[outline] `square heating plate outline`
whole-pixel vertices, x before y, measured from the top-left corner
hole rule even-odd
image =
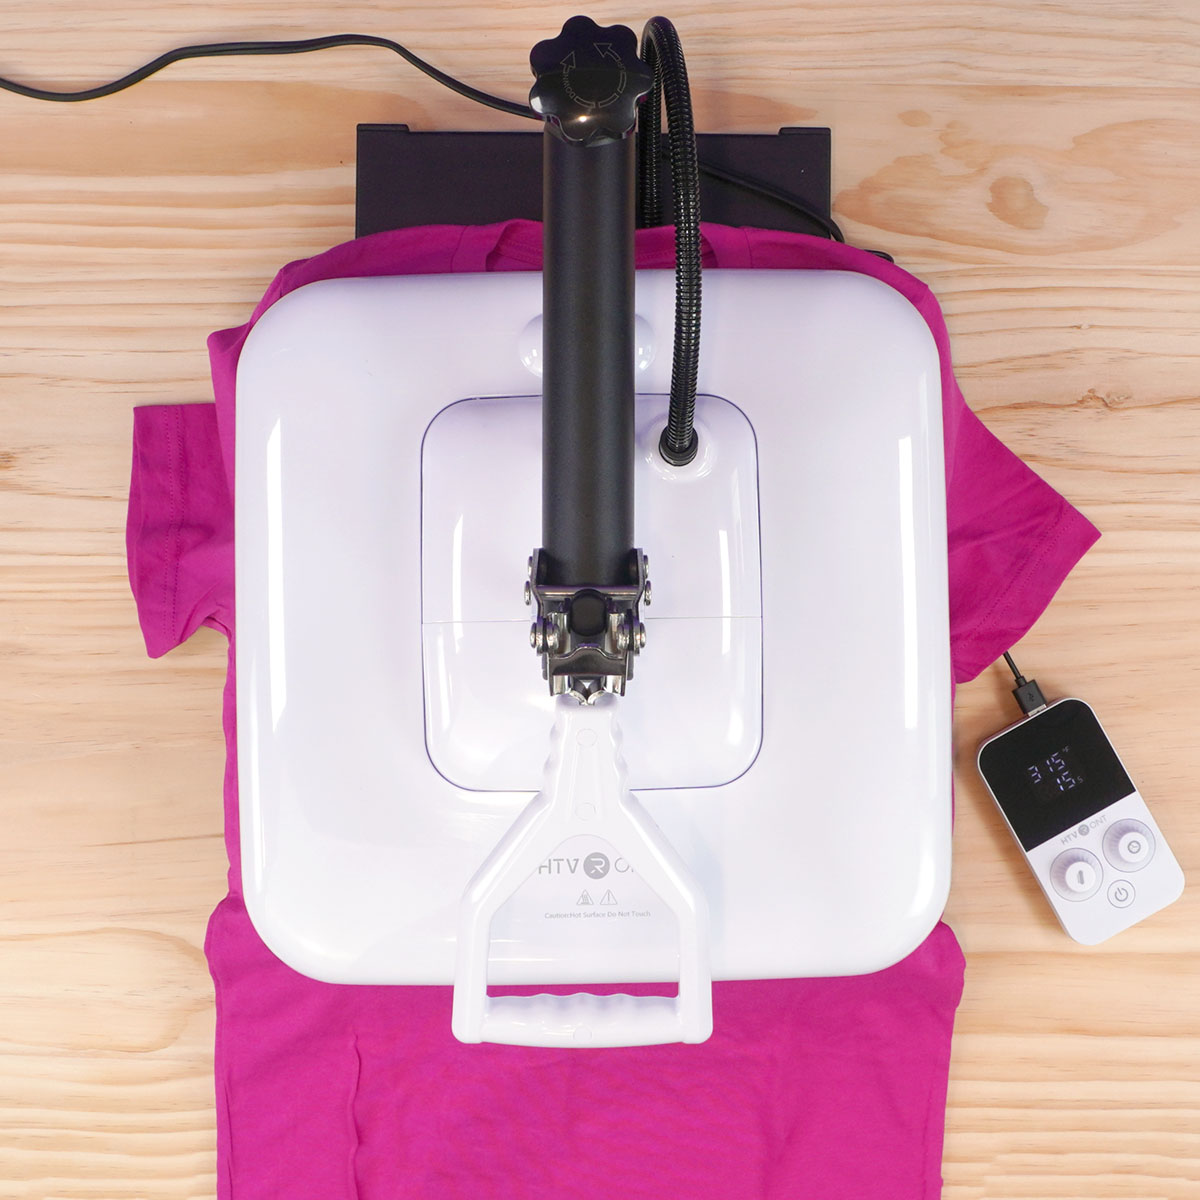
[[[951,749],[945,498],[939,354],[925,322],[903,297],[879,281],[845,272],[720,270],[706,273],[697,426],[704,451],[688,468],[668,468],[654,453],[669,391],[674,279],[670,272],[638,272],[636,543],[650,558],[654,603],[643,611],[648,640],[618,713],[630,786],[699,882],[708,900],[713,978],[762,978],[863,973],[895,963],[923,940],[941,914],[949,887]],[[530,611],[521,601],[526,559],[540,541],[539,277],[536,273],[323,280],[281,298],[253,328],[239,361],[236,482],[237,658],[240,799],[245,900],[259,934],[286,963],[315,978],[344,983],[449,983],[454,979],[456,924],[465,885],[541,784],[554,708],[528,640]],[[675,922],[613,848],[577,838],[546,859],[492,922],[490,983],[602,983],[676,978]]]

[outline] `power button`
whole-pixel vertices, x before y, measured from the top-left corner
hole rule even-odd
[[[1110,885],[1107,895],[1110,904],[1118,908],[1127,908],[1133,903],[1136,895],[1133,885],[1125,880],[1118,880]]]

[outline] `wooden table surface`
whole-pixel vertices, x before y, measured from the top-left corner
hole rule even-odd
[[[215,1194],[211,990],[201,947],[206,917],[225,889],[221,825],[223,641],[207,631],[158,663],[144,657],[126,579],[123,540],[133,405],[209,399],[205,334],[243,321],[279,265],[352,237],[355,123],[402,121],[422,130],[526,127],[440,90],[383,50],[343,49],[309,57],[186,62],[122,95],[85,105],[47,105],[0,93],[0,815],[0,1197],[206,1198]],[[1104,531],[1018,653],[1050,695],[1081,694],[1096,706],[1194,885],[1200,884],[1197,586],[1200,582],[1200,9],[1195,0],[713,4],[668,10],[685,39],[700,130],[761,133],[789,123],[833,127],[835,213],[854,243],[887,248],[942,299],[963,390],[984,421]],[[1200,1193],[1200,886],[1164,913],[1095,950],[1066,940],[974,773],[973,747],[1013,715],[1004,672],[994,668],[958,692],[956,869],[948,914],[969,959],[951,1072],[944,1172],[948,1200],[1180,1200]],[[7,2],[0,6],[0,75],[64,88],[106,81],[181,43],[356,31],[394,36],[454,75],[515,99],[527,92],[527,50],[576,9],[554,3],[403,5],[156,0]],[[591,15],[640,27],[646,16],[603,5]]]

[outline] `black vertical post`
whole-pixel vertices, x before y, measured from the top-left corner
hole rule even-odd
[[[559,36],[536,44],[529,57],[535,78],[530,105],[545,118],[543,165],[543,444],[542,583],[565,587],[614,587],[630,585],[633,551],[635,130],[638,103],[651,89],[654,77],[637,55],[636,35],[625,26],[601,27],[586,16],[567,19]]]
[[[547,557],[547,583],[604,586],[628,584],[634,536],[634,308],[635,144],[632,137],[591,145],[567,141],[550,125],[544,134],[543,455],[542,547]]]

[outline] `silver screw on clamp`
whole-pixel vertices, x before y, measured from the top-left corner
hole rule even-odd
[[[540,653],[553,652],[558,649],[560,639],[558,627],[551,619],[537,620],[531,626],[529,638],[531,647]]]

